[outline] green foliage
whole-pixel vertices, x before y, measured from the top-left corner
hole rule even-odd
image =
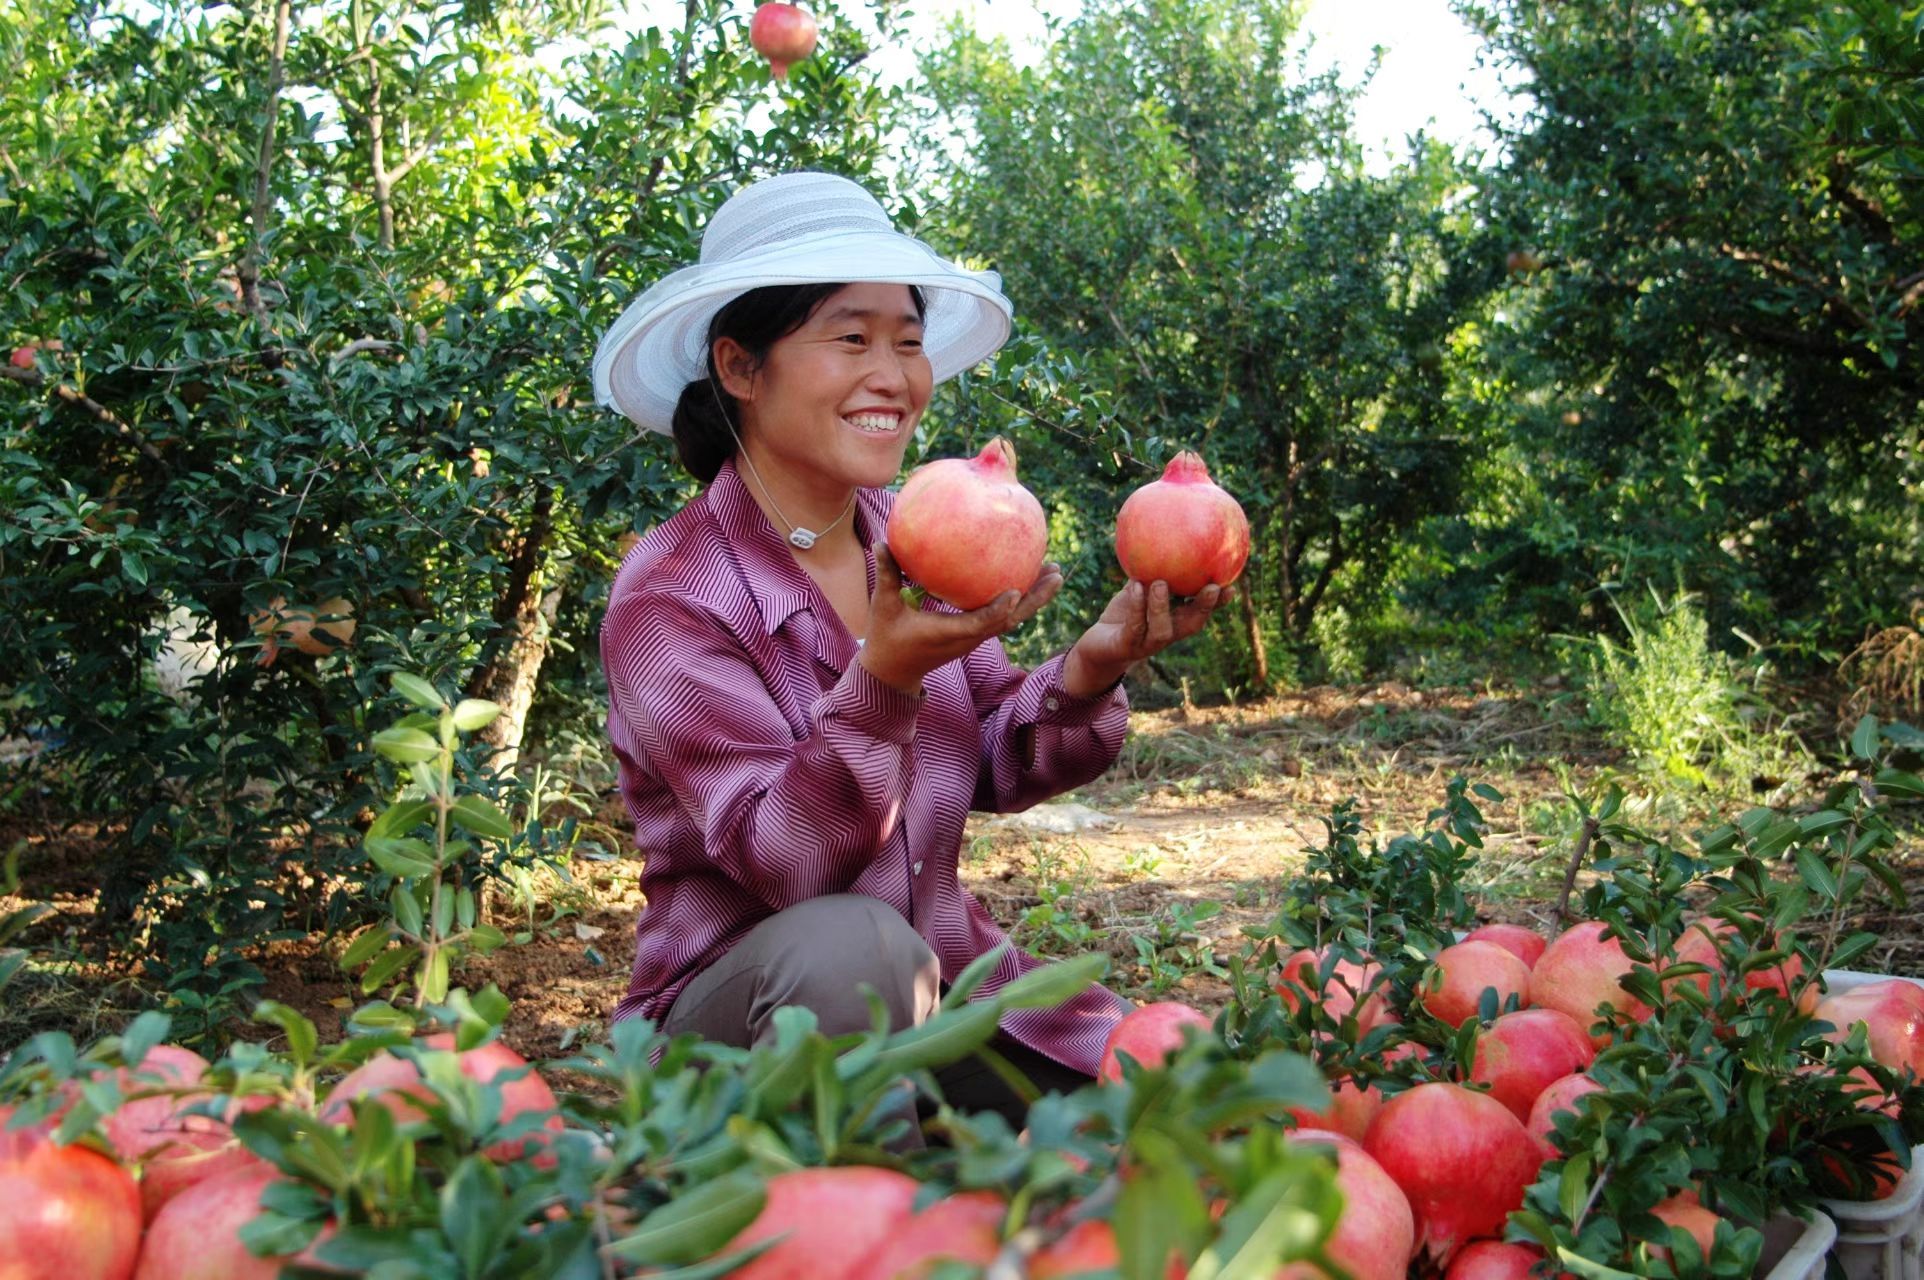
[[[1327,1158],[1285,1144],[1267,1116],[1323,1098],[1323,1084],[1309,1063],[1280,1049],[1244,1062],[1204,1035],[1158,1068],[1127,1064],[1124,1081],[1036,1101],[1025,1142],[998,1113],[961,1114],[943,1102],[931,1071],[985,1049],[1000,1018],[1014,1009],[1056,1005],[1100,975],[1098,956],[1038,970],[979,1001],[970,998],[1001,957],[989,954],[959,976],[936,1015],[917,1028],[871,1031],[829,1038],[800,1007],[777,1013],[775,1042],[752,1051],[662,1035],[642,1019],[618,1024],[610,1041],[551,1065],[586,1087],[563,1098],[564,1128],[535,1113],[503,1124],[501,1077],[482,1083],[463,1075],[454,1052],[425,1049],[410,1034],[444,1025],[464,1051],[491,1040],[508,1005],[492,990],[411,1012],[376,1004],[357,1012],[350,1040],[323,1047],[312,1024],[290,1009],[264,1004],[256,1015],[286,1035],[282,1053],[242,1044],[217,1063],[191,1105],[219,1114],[230,1097],[255,1100],[232,1123],[241,1143],[289,1176],[269,1189],[243,1238],[263,1255],[315,1246],[315,1265],[368,1273],[449,1276],[591,1276],[689,1268],[676,1275],[720,1275],[730,1260],[716,1257],[765,1204],[768,1178],[804,1167],[867,1165],[905,1171],[926,1186],[924,1202],[958,1190],[991,1190],[1008,1203],[1000,1246],[1016,1264],[1078,1221],[1113,1223],[1126,1277],[1161,1277],[1173,1253],[1197,1275],[1265,1276],[1286,1262],[1317,1258],[1342,1205]],[[190,1092],[157,1074],[124,1074],[170,1031],[164,1016],[150,1015],[82,1052],[64,1033],[41,1035],[0,1067],[0,1096],[17,1108],[12,1123],[33,1125],[63,1107],[58,1137],[72,1141],[132,1097]],[[376,1098],[356,1099],[346,1114],[323,1121],[312,1105],[337,1073],[385,1051],[419,1070],[418,1117],[399,1118]],[[910,1090],[928,1101],[942,1146],[900,1145]],[[501,1146],[533,1138],[517,1155]]]
[[[1491,57],[1526,105],[1513,125],[1500,128],[1494,167],[1482,185],[1484,236],[1458,267],[1500,290],[1481,336],[1486,372],[1472,392],[1509,438],[1489,459],[1485,501],[1448,532],[1462,595],[1538,617],[1557,630],[1587,630],[1609,619],[1576,607],[1598,583],[1683,580],[1706,592],[1719,616],[1809,656],[1832,656],[1874,625],[1901,621],[1920,569],[1921,284],[1914,248],[1924,234],[1916,177],[1919,117],[1914,103],[1889,89],[1924,74],[1916,4],[1775,0],[1625,7],[1603,0],[1470,0],[1459,6],[1491,44]],[[1509,254],[1528,258],[1503,276]]]
[[[464,769],[507,771],[525,741],[556,748],[601,717],[593,636],[620,532],[654,523],[689,494],[666,445],[591,404],[586,378],[597,338],[640,285],[693,257],[704,216],[744,179],[804,164],[871,178],[893,106],[866,67],[868,10],[817,6],[823,49],[778,86],[745,43],[746,11],[709,0],[687,7],[683,26],[620,34],[601,0],[553,4],[334,0],[301,8],[280,49],[273,5],[0,3],[0,269],[0,345],[27,347],[32,368],[0,368],[0,736],[32,730],[59,746],[34,762],[102,832],[103,915],[131,937],[145,929],[147,964],[215,1025],[261,976],[242,951],[307,922],[348,929],[368,906],[353,884],[361,814],[387,800],[388,776],[365,715],[400,669],[503,709],[471,743]],[[310,610],[337,596],[352,610],[353,642],[315,655],[262,643],[249,620],[274,608]],[[347,887],[319,900],[289,889],[304,878]]]
[[[1874,778],[1887,776],[1897,794],[1915,794],[1915,777],[1879,766],[1881,727],[1867,720],[1852,740],[1859,776],[1831,787],[1814,810],[1794,816],[1759,808],[1704,834],[1693,854],[1666,845],[1617,820],[1603,824],[1597,882],[1585,895],[1586,914],[1608,922],[1636,967],[1622,985],[1654,1013],[1610,1012],[1613,1041],[1589,1071],[1605,1088],[1558,1117],[1553,1140],[1561,1155],[1546,1167],[1514,1225],[1545,1248],[1643,1274],[1662,1274],[1637,1240],[1667,1242],[1648,1210],[1669,1195],[1695,1185],[1707,1206],[1740,1223],[1758,1223],[1780,1208],[1811,1208],[1820,1196],[1864,1197],[1879,1162],[1905,1163],[1921,1128],[1918,1083],[1869,1058],[1861,1031],[1843,1036],[1798,1007],[1823,970],[1844,967],[1876,943],[1874,935],[1841,931],[1850,910],[1875,881],[1901,905],[1904,892],[1889,862],[1900,840]],[[1719,928],[1720,969],[1676,961],[1692,903]],[[1748,1275],[1757,1242],[1747,1230],[1719,1228],[1710,1274]],[[1861,1073],[1902,1099],[1902,1122],[1876,1109],[1845,1073]],[[1786,992],[1748,982],[1774,973],[1790,975]],[[1796,871],[1789,879],[1772,872],[1786,863]]]
[[[1592,716],[1639,766],[1694,785],[1748,789],[1758,777],[1778,779],[1808,757],[1798,739],[1771,712],[1727,655],[1710,648],[1706,618],[1691,597],[1680,594],[1667,603],[1652,592],[1652,609],[1627,610],[1614,600],[1628,639],[1623,645],[1600,635],[1586,658],[1584,691]]]

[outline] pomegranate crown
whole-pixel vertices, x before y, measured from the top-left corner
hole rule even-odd
[[[1203,458],[1195,451],[1185,450],[1176,454],[1168,463],[1162,477],[1164,481],[1182,483],[1212,483],[1211,478]]]
[[[1006,473],[1009,478],[1013,478],[1016,468],[1016,458],[1013,447],[1007,439],[998,435],[989,441],[973,461],[974,466],[992,474]]]

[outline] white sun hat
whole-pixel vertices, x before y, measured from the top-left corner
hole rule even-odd
[[[770,177],[738,190],[715,212],[703,234],[699,262],[672,272],[639,295],[601,337],[593,365],[594,397],[650,430],[670,434],[674,410],[684,386],[706,374],[709,324],[724,305],[751,289],[772,285],[824,283],[887,283],[919,286],[926,302],[923,345],[938,384],[992,355],[1010,335],[1012,310],[995,271],[968,269],[945,259],[924,243],[895,229],[878,201],[854,181],[826,173],[796,172]]]

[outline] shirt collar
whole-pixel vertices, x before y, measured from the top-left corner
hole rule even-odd
[[[815,609],[819,593],[812,579],[798,565],[786,541],[753,498],[732,460],[726,461],[707,491],[707,503],[763,619],[765,634],[772,635],[797,611]],[[858,489],[856,507],[850,518],[857,520],[857,534],[871,547],[887,516],[887,491]]]

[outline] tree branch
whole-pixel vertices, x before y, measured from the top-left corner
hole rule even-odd
[[[267,312],[259,292],[259,274],[267,221],[271,207],[270,182],[275,146],[279,100],[285,84],[285,59],[291,21],[291,0],[278,0],[276,7],[276,25],[263,125],[258,153],[247,248],[236,268],[244,304],[257,321],[266,326]]]
[[[98,421],[114,429],[117,435],[134,445],[142,455],[166,469],[169,465],[164,455],[129,424],[108,408],[68,385],[58,382],[51,383],[37,370],[0,367],[0,379],[15,381],[36,389],[46,387],[51,397],[89,414]]]

